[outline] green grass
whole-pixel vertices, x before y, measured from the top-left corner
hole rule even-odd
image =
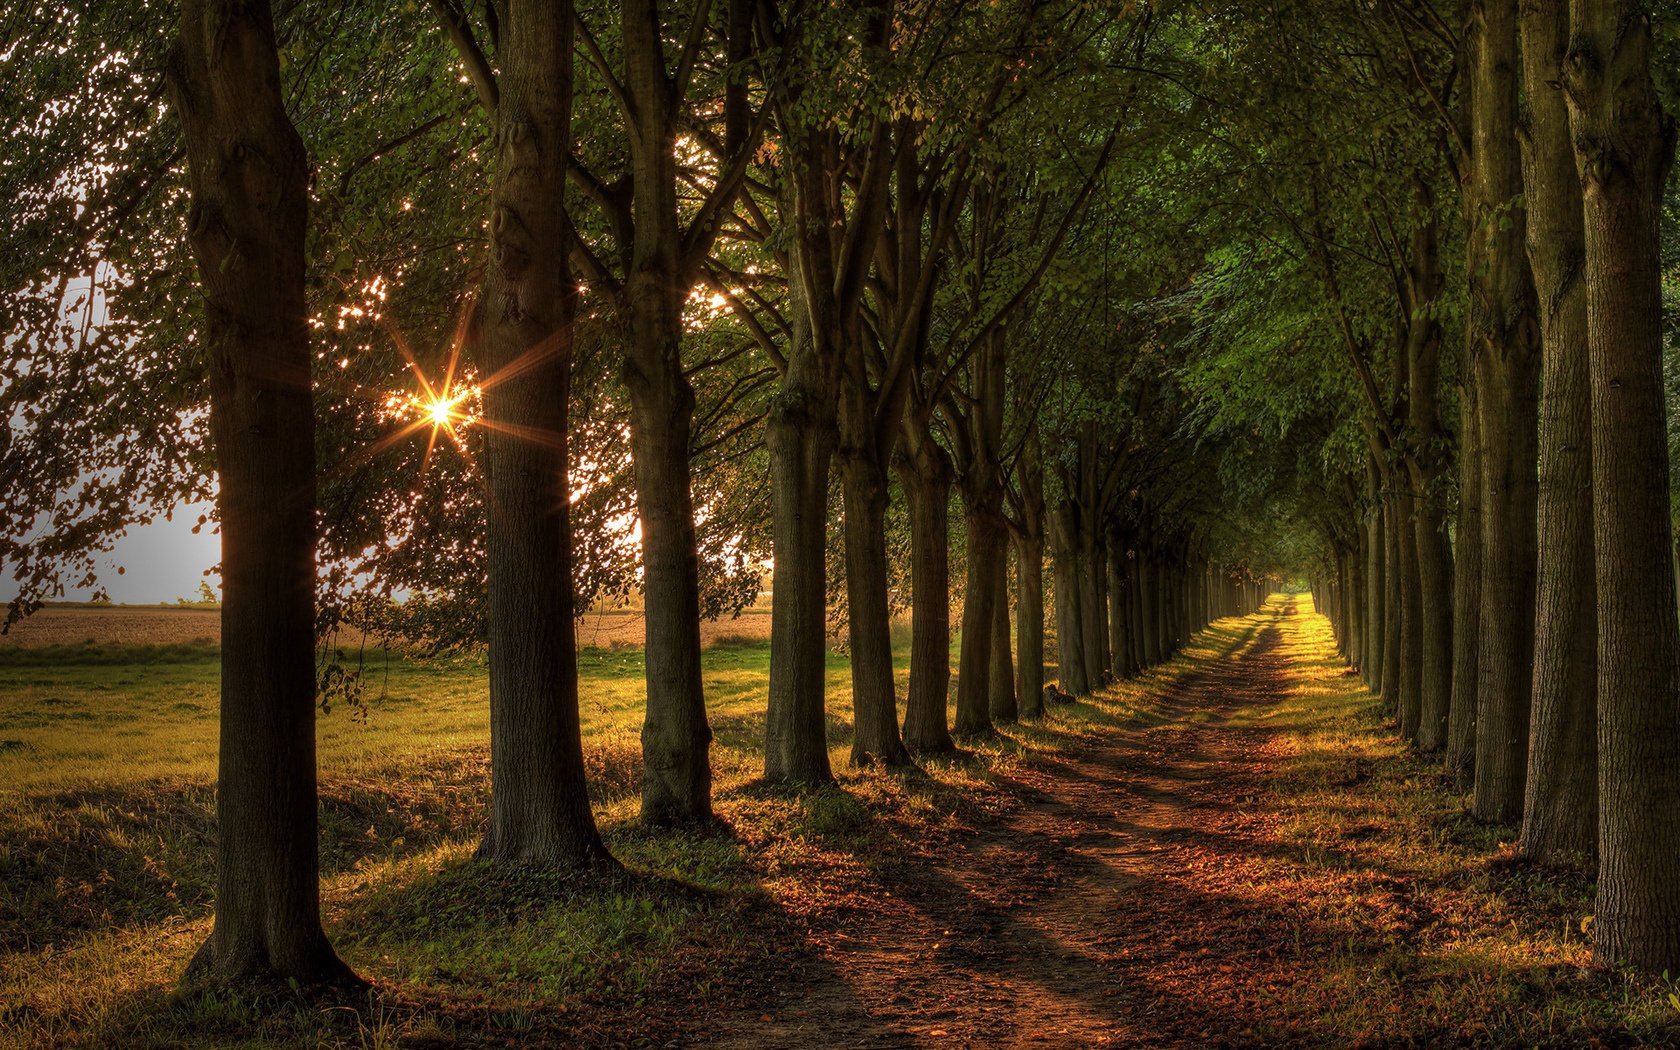
[[[179,992],[178,977],[210,926],[217,655],[207,646],[0,651],[0,1018],[0,1046],[385,1046],[672,1040],[706,1015],[755,1002],[786,965],[785,947],[847,910],[866,907],[882,873],[915,864],[1020,803],[1009,786],[1019,767],[1115,731],[1182,730],[1160,701],[1177,677],[1251,642],[1257,620],[1221,620],[1171,664],[975,746],[972,756],[926,762],[926,777],[847,770],[849,695],[843,656],[829,658],[830,745],[841,788],[799,795],[758,784],[768,645],[752,640],[713,645],[704,657],[723,834],[648,833],[635,826],[643,661],[635,648],[586,650],[580,671],[586,747],[596,811],[610,846],[633,874],[609,881],[482,866],[471,857],[486,806],[487,698],[482,661],[367,660],[367,718],[340,707],[321,718],[323,912],[334,944],[378,992],[339,1003]],[[1275,1001],[1281,1034],[1309,1032],[1330,1042],[1553,1044],[1672,1042],[1680,989],[1666,980],[1591,970],[1581,922],[1590,912],[1590,880],[1581,872],[1532,870],[1511,860],[1510,829],[1476,825],[1431,765],[1401,748],[1371,697],[1326,652],[1321,621],[1296,618],[1287,687],[1275,703],[1238,716],[1273,728],[1283,750],[1264,795],[1241,802],[1279,843],[1274,857],[1218,872],[1223,893],[1236,886],[1288,913],[1297,937],[1315,937],[1309,965]]]

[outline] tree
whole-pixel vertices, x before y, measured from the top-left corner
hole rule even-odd
[[[199,341],[210,361],[210,432],[220,484],[217,500],[223,539],[222,675],[217,804],[219,834],[216,914],[212,932],[189,969],[221,981],[252,979],[340,985],[358,981],[329,945],[320,923],[314,710],[315,452],[305,285],[309,168],[304,146],[285,110],[270,6],[215,0],[185,0],[170,82],[183,133],[192,202],[187,231],[200,276],[206,311]]]
[[[1663,193],[1675,146],[1675,122],[1661,107],[1652,77],[1650,15],[1643,5],[1622,0],[1572,0],[1563,83],[1583,200],[1586,314],[1591,396],[1593,531],[1598,628],[1598,893],[1593,930],[1595,959],[1603,964],[1630,963],[1653,969],[1680,968],[1680,690],[1680,639],[1676,621],[1661,364],[1660,228]]]
[[[569,867],[615,865],[596,829],[585,784],[578,706],[568,468],[570,366],[578,288],[569,263],[573,232],[565,208],[565,185],[572,146],[571,125],[574,15],[570,3],[509,0],[500,29],[502,69],[485,107],[495,129],[496,165],[490,205],[490,256],[466,337],[468,353],[484,378],[483,463],[487,487],[491,749],[491,814],[479,855],[492,860]]]

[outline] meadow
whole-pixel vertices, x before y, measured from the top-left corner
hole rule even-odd
[[[488,867],[472,859],[486,801],[486,693],[482,660],[365,656],[366,710],[339,706],[320,715],[323,910],[334,944],[376,987],[362,999],[277,1001],[179,991],[178,977],[210,926],[217,652],[209,643],[0,648],[0,1046],[525,1046],[796,1045],[840,1031],[935,1046],[974,1020],[949,1013],[975,981],[1042,989],[1078,959],[1098,992],[1064,985],[1056,1009],[1101,1021],[1114,989],[1147,988],[1147,1016],[1233,1044],[1269,1039],[1330,1045],[1664,1045],[1680,1034],[1680,985],[1590,966],[1591,881],[1586,872],[1536,868],[1513,857],[1511,828],[1474,822],[1442,776],[1402,747],[1379,705],[1337,661],[1321,617],[1284,617],[1271,612],[1215,622],[1170,663],[1020,726],[911,776],[848,769],[848,668],[841,654],[829,657],[830,744],[840,788],[797,794],[758,783],[767,643],[728,639],[705,650],[722,829],[715,833],[650,833],[635,826],[642,653],[632,646],[582,650],[585,739],[597,819],[630,874],[610,881]],[[1166,830],[1160,867],[1110,872],[1097,899],[1082,850],[1112,837],[1099,823],[1193,779],[1197,747],[1235,748],[1173,811],[1193,832]],[[997,907],[1023,932],[1041,922],[1092,933],[1098,943],[1046,956],[1028,939],[993,959]],[[1221,678],[1285,622],[1272,662],[1242,680]],[[928,970],[925,943],[880,909],[905,905],[929,927],[941,965]],[[1064,829],[1024,835],[1009,830],[1048,801]],[[902,995],[913,969],[931,1005]],[[1031,1022],[1021,1011],[972,1015]],[[983,1046],[982,1027],[959,1036]]]

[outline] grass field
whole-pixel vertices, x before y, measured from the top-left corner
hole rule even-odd
[[[973,758],[928,764],[925,777],[846,770],[849,698],[843,657],[829,659],[830,740],[841,789],[796,796],[757,784],[768,645],[743,639],[709,647],[705,662],[724,835],[650,834],[635,827],[642,660],[637,648],[586,648],[581,669],[586,746],[597,812],[610,846],[634,874],[624,881],[595,882],[484,867],[471,859],[486,804],[486,690],[482,662],[369,658],[366,720],[341,707],[320,717],[323,899],[328,930],[347,961],[377,984],[378,997],[346,1003],[256,1002],[227,994],[178,994],[175,982],[210,926],[217,651],[205,643],[0,648],[0,1042],[0,1046],[240,1046],[667,1045],[712,1017],[763,1002],[812,932],[871,905],[887,871],[910,871],[1023,802],[1011,773],[1110,733],[1146,729],[1174,682],[1207,666],[1252,626],[1236,620],[1218,623],[1171,664],[978,746]],[[1261,899],[1287,901],[1335,947],[1276,1002],[1281,1015],[1305,1017],[1334,1044],[1388,1030],[1397,1046],[1444,1030],[1388,1011],[1402,997],[1476,1042],[1554,1045],[1664,1043],[1680,1004],[1680,985],[1590,970],[1581,925],[1591,908],[1590,881],[1580,873],[1531,871],[1509,859],[1510,829],[1476,826],[1428,763],[1404,754],[1371,698],[1332,661],[1302,659],[1299,683],[1252,717],[1275,727],[1283,756],[1265,793],[1252,799],[1278,859],[1221,875]]]

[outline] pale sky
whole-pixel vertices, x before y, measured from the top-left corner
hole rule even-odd
[[[190,531],[200,515],[210,509],[209,504],[185,504],[175,510],[173,521],[156,520],[152,525],[131,527],[126,536],[118,540],[111,554],[99,557],[100,579],[114,604],[172,603],[178,598],[198,599],[199,582],[207,580],[213,588],[219,586],[219,576],[203,577],[203,572],[218,564],[221,556],[220,537],[206,527],[197,536]],[[60,600],[84,601],[93,597],[92,589],[69,589]],[[0,589],[11,584],[8,574],[0,578]],[[118,565],[125,570],[121,576],[115,572]]]

